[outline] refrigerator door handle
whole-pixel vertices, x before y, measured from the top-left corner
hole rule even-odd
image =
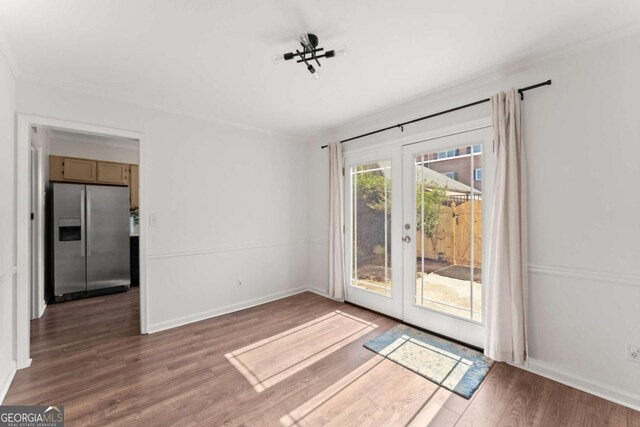
[[[85,235],[86,231],[85,216],[85,190],[81,190],[80,195],[80,210],[81,222],[80,245],[80,253],[81,257],[85,257]]]
[[[91,236],[92,232],[91,221],[91,192],[88,188],[87,191],[87,203],[86,207],[87,211],[87,256],[91,256],[91,249],[92,245]]]

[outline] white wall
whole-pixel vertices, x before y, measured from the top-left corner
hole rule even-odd
[[[573,385],[640,408],[640,365],[625,360],[625,342],[640,343],[640,225],[637,218],[640,207],[637,185],[640,181],[640,111],[638,104],[640,93],[640,34],[618,40],[574,50],[526,69],[417,99],[347,126],[308,144],[310,228],[310,270],[315,288],[326,292],[328,267],[326,253],[328,237],[327,203],[328,163],[326,150],[320,150],[320,145],[483,98],[503,89],[525,86],[552,78],[553,85],[527,93],[523,104],[524,136],[529,158],[530,276],[530,369]],[[474,108],[405,127],[405,135],[491,115],[487,104]],[[391,131],[345,145],[345,150],[398,137],[400,131]]]
[[[302,142],[246,128],[170,114],[97,97],[39,85],[17,80],[17,103],[19,112],[142,132],[147,135],[148,180],[147,213],[158,215],[159,225],[148,229],[148,264],[149,330],[154,331],[301,290],[307,287],[306,180],[306,145]],[[239,287],[235,284],[238,278],[244,284]]]
[[[89,136],[78,135],[71,138],[62,136],[58,136],[54,134],[51,139],[51,155],[76,157],[132,164],[138,164],[139,160],[138,147],[136,142],[129,142],[130,147],[128,147],[120,140],[104,140],[104,137],[97,140]]]
[[[15,342],[16,249],[16,213],[15,138],[15,81],[7,64],[0,54],[0,404],[3,399],[16,367]]]

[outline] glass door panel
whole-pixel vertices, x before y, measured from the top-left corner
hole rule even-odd
[[[391,159],[378,162],[356,165],[350,168],[352,192],[352,242],[351,255],[352,264],[350,285],[386,296],[391,296],[391,247],[390,243],[391,219]]]
[[[463,318],[482,322],[482,203],[481,180],[475,179],[482,174],[482,145],[465,145],[438,152],[434,151],[420,153],[414,156],[416,221],[415,238],[416,246],[416,304]]]
[[[345,235],[348,272],[347,289],[347,301],[396,317],[402,317],[402,277],[401,214],[401,147],[353,157],[345,159]]]

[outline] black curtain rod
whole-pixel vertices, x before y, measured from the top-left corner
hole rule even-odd
[[[340,144],[361,138],[393,129],[398,128],[402,130],[405,125],[412,124],[421,121],[467,108],[488,102],[492,99],[491,97],[470,103],[432,114],[395,125],[387,127],[363,134],[340,141]],[[521,99],[524,99],[524,92],[544,86],[551,85],[552,81],[550,80],[518,89]],[[320,147],[323,149],[329,146],[325,145]]]

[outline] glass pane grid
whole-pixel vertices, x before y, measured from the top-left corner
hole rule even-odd
[[[469,145],[417,155],[415,159],[416,209],[416,304],[430,309],[479,322],[483,321],[482,258],[482,145]],[[445,159],[441,153],[446,153]]]

